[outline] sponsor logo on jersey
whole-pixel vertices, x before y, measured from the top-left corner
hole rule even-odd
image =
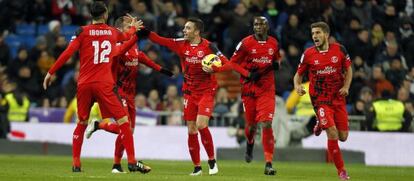
[[[333,63],[337,63],[338,61],[338,57],[337,56],[333,56],[332,58],[331,56],[331,62]]]
[[[93,30],[89,30],[89,35],[92,36],[99,36],[108,35],[112,35],[112,31],[110,30],[95,30],[91,29]]]
[[[198,59],[200,58],[193,56],[195,57],[186,57],[185,60],[186,62],[194,64],[200,64],[202,60],[203,59]]]
[[[184,55],[188,55],[187,56],[190,54],[189,50],[186,50],[184,54]]]
[[[201,58],[202,57],[204,57],[204,52],[202,51],[198,51],[197,54],[197,56]]]
[[[275,54],[274,53],[274,50],[271,48],[268,49],[268,54],[271,55]]]
[[[263,56],[259,58],[255,58],[251,61],[253,62],[258,63],[271,63],[271,60],[267,57]]]
[[[324,67],[326,68],[322,70],[318,70],[317,73],[318,74],[329,74],[337,72],[337,69],[332,67],[333,66],[326,66],[328,67]]]

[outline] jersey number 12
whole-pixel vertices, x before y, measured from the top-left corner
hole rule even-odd
[[[99,43],[99,41],[92,41],[92,45],[94,48],[94,64],[105,63],[109,63],[109,55],[111,51],[111,43],[107,40],[102,41],[104,42]]]

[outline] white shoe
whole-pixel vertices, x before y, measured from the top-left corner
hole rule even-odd
[[[86,138],[89,139],[94,132],[98,130],[99,124],[99,120],[93,119],[92,119],[88,125],[87,129],[86,130]]]
[[[218,173],[218,168],[217,163],[214,163],[214,167],[212,168],[211,169],[209,165],[209,175],[214,175]]]
[[[121,165],[119,164],[114,164],[112,169],[111,173],[117,174],[122,173],[127,173],[125,172],[124,172]]]
[[[116,169],[112,169],[111,173],[118,174],[122,173],[120,174],[125,173],[127,172],[123,172]]]
[[[202,175],[202,171],[201,167],[197,166],[199,167],[195,167],[193,172],[188,175],[192,176],[201,176]]]

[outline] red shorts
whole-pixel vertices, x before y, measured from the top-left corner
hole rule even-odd
[[[184,94],[184,98],[183,102],[184,106],[183,114],[185,122],[186,121],[196,121],[197,115],[202,115],[210,117],[214,109],[214,103],[215,91],[211,91],[204,94],[195,94],[197,95],[191,94]]]
[[[88,121],[91,108],[94,102],[98,102],[102,117],[103,118],[113,118],[117,120],[127,115],[123,108],[120,100],[114,88],[114,85],[112,84],[101,82],[97,82],[95,83],[91,83],[78,85],[77,92],[77,97],[78,119],[82,122]]]
[[[268,121],[272,121],[273,119],[275,108],[275,95],[273,91],[269,91],[258,96],[242,96],[242,100],[245,113],[246,121],[249,123],[254,123]]]
[[[124,109],[125,112],[127,113],[129,122],[130,122],[131,128],[135,128],[136,119],[136,115],[135,100],[134,96],[127,95],[123,95],[121,92],[121,99],[122,105]]]
[[[321,105],[316,107],[317,117],[319,121],[319,125],[322,129],[326,129],[330,127],[335,126],[340,131],[348,131],[349,129],[348,116],[345,105]]]

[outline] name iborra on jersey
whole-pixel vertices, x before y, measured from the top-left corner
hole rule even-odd
[[[89,31],[89,35],[92,36],[102,36],[107,35],[111,36],[112,35],[112,31],[110,30],[98,30],[92,29],[90,30]]]

